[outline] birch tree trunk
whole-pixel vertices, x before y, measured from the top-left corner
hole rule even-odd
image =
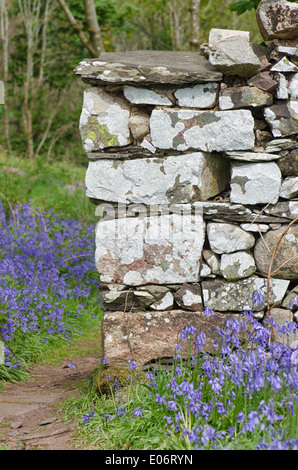
[[[24,97],[22,109],[23,117],[23,122],[27,146],[27,155],[30,159],[34,159],[36,153],[34,147],[33,112],[35,108],[37,95],[44,85],[44,70],[46,63],[47,41],[47,31],[51,9],[54,0],[18,0],[19,8],[23,25],[25,30],[27,47],[26,64],[25,78],[23,86]],[[41,150],[47,137],[55,115],[58,110],[58,106],[56,106],[49,117],[45,132],[37,147],[37,154]],[[34,62],[34,58],[37,51],[39,54],[39,61],[38,70]],[[34,64],[35,66],[35,75],[34,72]]]
[[[170,21],[171,40],[172,44],[172,49],[175,50],[181,50],[180,28],[179,22],[178,9],[177,5],[176,0],[169,0],[168,5],[169,5]]]
[[[12,151],[10,137],[9,120],[7,99],[5,97],[6,92],[7,88],[8,78],[8,73],[9,51],[8,47],[9,45],[9,20],[7,8],[6,0],[0,0],[0,37],[2,41],[3,47],[3,80],[5,85],[4,98],[4,128],[5,138],[8,152],[10,155]]]
[[[200,0],[190,0],[190,21],[191,25],[190,34],[190,41],[189,39],[190,46],[190,50],[193,51],[198,51],[200,46],[199,40],[200,26]]]
[[[87,26],[89,34],[89,40],[85,35],[83,31],[82,27],[73,15],[67,4],[66,0],[57,0],[67,17],[75,32],[77,34],[83,45],[89,52],[92,57],[96,58],[100,56],[104,49],[101,36],[101,32],[99,24],[97,18],[96,10],[94,0],[83,0],[84,4]]]
[[[33,92],[33,83],[34,79],[33,74],[33,59],[36,48],[36,42],[40,26],[40,6],[41,8],[40,0],[18,0],[19,8],[23,25],[25,29],[27,45],[26,66],[25,80],[23,85],[24,97],[23,105],[22,109],[23,113],[23,120],[24,128],[27,144],[27,155],[30,159],[34,158],[33,126],[32,120]]]
[[[95,57],[99,57],[103,49],[102,39],[101,36],[101,32],[97,18],[97,15],[94,0],[84,0],[84,5],[88,30],[89,34],[90,42],[95,53]]]

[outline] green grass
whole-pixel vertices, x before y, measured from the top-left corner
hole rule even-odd
[[[85,195],[84,183],[86,170],[88,163],[86,157],[86,165],[81,167],[76,166],[69,163],[59,162],[52,161],[48,163],[39,158],[32,162],[27,159],[13,156],[8,157],[3,153],[0,152],[0,195],[5,198],[7,205],[23,204],[30,201],[33,207],[43,210],[51,209],[56,213],[70,218],[81,219],[87,223],[96,223],[95,211],[95,207]]]
[[[48,338],[49,343],[44,345],[37,361],[41,364],[46,364],[56,366],[62,364],[66,358],[70,358],[74,360],[78,357],[82,357],[87,355],[96,353],[100,354],[101,348],[101,312],[97,300],[97,296],[93,295],[87,300],[83,315],[81,319],[77,319],[75,326],[76,330],[72,332],[72,341],[68,340],[62,335],[55,340],[51,334]],[[38,338],[35,339],[39,346]],[[96,315],[93,315],[95,311]]]
[[[92,380],[84,382],[84,392],[78,397],[74,397],[60,404],[65,420],[74,420],[78,423],[77,442],[90,449],[101,450],[191,450],[195,449],[192,433],[199,427],[207,432],[210,427],[219,434],[204,445],[204,450],[222,449],[239,450],[255,450],[261,445],[281,445],[289,440],[295,440],[298,446],[298,408],[294,393],[293,411],[289,412],[288,403],[293,392],[285,384],[277,391],[268,382],[264,381],[264,386],[251,394],[246,394],[246,384],[237,386],[227,376],[220,395],[213,393],[205,367],[208,363],[210,357],[197,355],[194,367],[190,365],[191,359],[180,364],[180,374],[175,367],[168,371],[160,369],[154,373],[154,382],[150,383],[145,374],[138,374],[136,379],[127,385],[119,382],[120,388],[116,390],[113,384],[114,378],[111,372],[112,368],[106,368],[106,374],[110,374],[110,393],[96,390],[95,386],[98,382],[96,373]],[[206,421],[200,411],[196,417],[190,405],[193,398],[186,399],[186,393],[178,394],[174,397],[170,385],[174,383],[179,384],[193,384],[195,390],[202,392],[201,397],[197,397],[197,403],[213,404],[213,408]],[[250,421],[249,415],[257,414],[257,422],[252,429],[245,430],[246,423]],[[228,357],[226,363],[221,361],[219,370],[214,372],[215,379],[223,371],[228,362]],[[272,413],[270,419],[261,410],[272,406]],[[223,415],[217,407],[219,401],[228,411]],[[178,407],[172,410],[167,406],[173,399]],[[244,382],[252,380],[249,374],[243,376]],[[158,403],[157,394],[165,399],[163,403]],[[128,373],[133,378],[135,371],[127,369]],[[142,413],[139,417],[134,411],[142,409]],[[243,411],[244,420],[237,419]],[[211,361],[216,365],[216,354]],[[85,423],[84,417],[91,416]],[[180,411],[180,420],[176,419]],[[224,433],[224,437],[220,437],[219,433]],[[166,418],[172,420],[168,423]]]
[[[41,158],[32,162],[27,159],[14,156],[7,157],[4,153],[0,151],[0,196],[6,207],[7,211],[16,204],[30,203],[37,211],[46,211],[51,210],[62,217],[79,219],[88,224],[96,224],[95,207],[85,195],[84,182],[87,165],[81,167],[60,161],[44,162]],[[99,351],[100,347],[100,336],[101,310],[98,304],[98,294],[96,288],[84,302],[84,315],[77,317],[70,317],[68,320],[71,327],[75,327],[71,342],[62,335],[43,335],[47,342],[41,341],[38,334],[30,333],[21,333],[17,343],[22,344],[22,353],[19,357],[22,367],[15,370],[11,369],[7,371],[5,366],[0,365],[0,374],[3,380],[15,381],[26,380],[32,364],[37,363],[57,364],[69,355],[76,357]],[[67,305],[67,310],[75,312],[82,300],[73,298],[64,301]]]

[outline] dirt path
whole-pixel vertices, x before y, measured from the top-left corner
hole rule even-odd
[[[36,365],[33,369],[29,380],[23,382],[8,384],[3,391],[0,391],[0,448],[6,448],[14,450],[84,450],[75,446],[73,439],[76,428],[76,422],[66,423],[62,422],[60,413],[57,408],[57,404],[79,393],[77,387],[81,381],[87,378],[99,364],[99,354],[92,354],[74,360],[75,368],[69,367],[69,360],[60,366]]]

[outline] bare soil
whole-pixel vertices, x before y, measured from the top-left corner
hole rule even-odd
[[[57,405],[68,398],[78,396],[81,382],[91,376],[92,372],[98,367],[100,359],[98,354],[91,354],[86,356],[77,358],[73,361],[76,367],[74,368],[69,367],[69,360],[60,366],[36,365],[32,368],[29,380],[6,385],[4,390],[0,391],[0,449],[17,450],[87,450],[85,448],[78,446],[74,439],[76,431],[77,423],[73,422],[66,423],[62,421],[61,411]]]

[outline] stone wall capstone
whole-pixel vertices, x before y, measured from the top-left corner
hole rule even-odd
[[[104,313],[102,327],[103,354],[110,365],[124,364],[132,357],[142,366],[162,357],[171,357],[179,331],[187,325],[202,326],[211,334],[227,317],[240,315],[243,310],[250,310],[261,323],[267,314],[267,281],[270,262],[277,243],[282,237],[272,268],[269,286],[269,303],[277,323],[284,318],[292,322],[297,322],[298,235],[298,52],[297,5],[289,2],[262,0],[257,13],[257,20],[264,39],[272,41],[260,45],[250,44],[249,32],[211,29],[208,44],[202,45],[201,52],[135,51],[119,53],[104,53],[97,59],[86,59],[77,66],[74,73],[90,86],[85,89],[80,124],[82,143],[89,160],[86,176],[87,195],[96,206],[97,213],[102,215],[96,226],[96,264],[100,277],[100,291]],[[273,20],[277,4],[291,13],[286,20],[277,24]],[[204,316],[207,307],[214,311],[213,317]]]

